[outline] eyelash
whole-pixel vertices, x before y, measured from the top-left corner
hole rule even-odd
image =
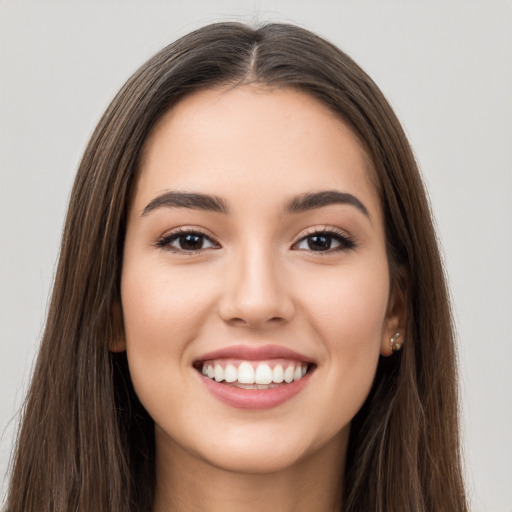
[[[329,227],[326,226],[322,229],[318,229],[314,228],[303,236],[296,242],[294,243],[292,247],[296,246],[310,238],[315,236],[319,237],[322,236],[331,239],[330,243],[332,243],[332,239],[339,243],[339,247],[322,251],[316,251],[312,249],[308,252],[314,252],[320,255],[327,255],[339,252],[348,251],[354,249],[356,246],[356,242],[354,238],[348,235],[343,231],[337,228]],[[298,250],[306,250],[304,249],[295,249]]]
[[[161,237],[155,244],[156,247],[168,250],[169,252],[191,255],[197,254],[202,251],[214,248],[220,248],[220,245],[199,229],[195,228],[179,228],[179,230],[167,234]],[[292,249],[314,236],[328,238],[330,247],[333,238],[339,245],[337,248],[324,250],[304,249],[293,249],[296,250],[303,250],[309,252],[313,252],[320,255],[324,255],[351,250],[356,247],[356,240],[338,228],[326,227],[322,229],[313,229],[302,237],[292,245]],[[187,250],[187,249],[172,247],[172,243],[188,235],[194,235],[201,238],[203,244],[206,239],[211,245],[211,247]]]
[[[174,247],[170,244],[179,239],[188,235],[195,235],[202,238],[203,240],[207,240],[212,244],[213,248],[218,248],[221,246],[198,228],[179,228],[179,229],[163,236],[155,243],[156,247],[165,249],[171,252],[192,255],[211,248],[204,248],[188,250]]]

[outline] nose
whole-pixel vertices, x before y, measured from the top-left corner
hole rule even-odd
[[[278,325],[290,321],[294,314],[295,310],[290,291],[290,287],[280,266],[276,256],[272,255],[270,251],[256,250],[249,250],[237,256],[229,263],[224,282],[224,292],[220,301],[219,314],[224,321],[232,325],[242,326],[254,329]]]

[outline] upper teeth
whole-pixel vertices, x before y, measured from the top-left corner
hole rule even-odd
[[[241,384],[258,384],[262,385],[274,383],[280,383],[284,382],[289,383],[302,378],[307,373],[307,364],[291,362],[285,365],[277,364],[272,369],[268,363],[257,363],[244,361],[237,364],[229,363],[224,366],[218,362],[205,362],[202,366],[202,374],[218,382],[225,381],[229,383],[237,382]]]

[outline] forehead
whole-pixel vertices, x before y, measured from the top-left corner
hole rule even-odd
[[[269,203],[275,190],[293,195],[307,191],[352,188],[346,192],[357,192],[378,208],[378,200],[375,188],[372,184],[372,166],[362,144],[354,133],[339,117],[312,96],[292,88],[270,88],[258,85],[244,85],[233,88],[206,89],[188,95],[166,113],[157,123],[144,144],[136,187],[137,194],[146,196],[144,200],[150,199],[150,195],[168,188],[212,193],[222,196],[231,192],[240,197],[241,189],[262,189],[266,183],[270,188],[264,192]]]

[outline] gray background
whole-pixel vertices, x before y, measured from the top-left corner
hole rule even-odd
[[[139,64],[173,39],[209,22],[228,19],[258,22],[268,20],[294,22],[323,34],[350,54],[376,81],[394,106],[408,133],[428,185],[448,271],[458,329],[466,470],[473,511],[512,512],[512,270],[511,153],[512,117],[512,2],[493,0],[470,1],[278,1],[84,1],[0,1],[0,482],[6,472],[19,408],[27,385],[43,324],[69,191],[82,152],[95,124],[116,91]]]

